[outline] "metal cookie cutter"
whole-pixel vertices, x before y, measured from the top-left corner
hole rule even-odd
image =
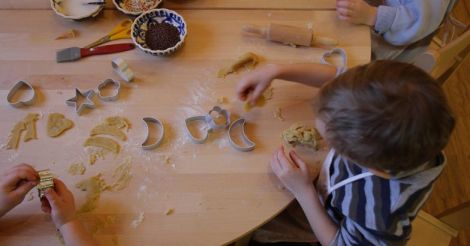
[[[211,109],[207,115],[203,116],[196,116],[188,118],[185,121],[186,129],[189,136],[193,142],[200,144],[205,142],[208,138],[209,133],[215,130],[222,129],[226,129],[230,124],[230,113],[226,110],[218,106],[216,106]],[[189,125],[194,122],[204,122],[207,126],[203,135],[199,138],[194,136],[191,132]],[[223,122],[218,122],[221,117],[223,117]]]
[[[23,81],[18,81],[10,90],[7,96],[7,101],[11,106],[16,107],[28,106],[33,104],[36,98],[36,94],[35,90],[33,86],[27,82]],[[31,97],[24,100],[21,100],[13,101],[14,97],[18,91],[18,90],[23,87],[29,88],[27,89],[31,91]]]
[[[230,124],[229,129],[227,134],[229,139],[229,141],[233,148],[237,150],[245,152],[252,151],[256,146],[256,144],[247,137],[246,134],[245,130],[246,120],[242,118],[240,118]],[[237,126],[239,125],[241,129],[240,139],[246,144],[244,146],[237,144],[232,137],[232,130]]]
[[[91,99],[95,96],[95,92],[93,90],[89,90],[84,93],[83,93],[78,89],[76,87],[75,91],[76,95],[74,97],[67,100],[66,103],[69,106],[74,106],[77,114],[80,115],[82,111],[83,111],[85,107],[88,108],[92,109],[96,107],[95,103]],[[84,102],[79,102],[79,97],[80,97],[84,98]]]
[[[42,198],[45,194],[44,192],[49,188],[53,188],[54,186],[53,177],[48,168],[44,170],[38,171],[38,174],[40,178],[39,184],[37,186],[39,198]]]
[[[121,86],[120,82],[116,81],[112,79],[106,79],[106,80],[99,84],[98,87],[98,97],[103,101],[114,101],[118,99],[120,94]],[[109,85],[113,85],[115,93],[109,96],[103,96],[101,91]]]
[[[164,136],[164,126],[160,120],[154,118],[148,117],[143,118],[143,120],[145,122],[145,126],[147,130],[147,132],[145,140],[142,144],[142,148],[145,150],[149,150],[153,149],[157,147],[162,143]],[[153,143],[149,143],[150,133],[150,129],[149,125],[151,124],[155,124],[154,125],[160,128],[160,132],[157,138]]]
[[[335,54],[340,56],[342,61],[342,65],[338,66],[337,67],[336,65],[337,69],[336,77],[346,71],[348,67],[347,62],[347,55],[344,49],[340,48],[335,48],[323,53],[323,54],[320,61],[323,64],[327,64],[334,65],[329,62],[325,59]]]
[[[113,69],[121,78],[127,82],[132,82],[134,75],[133,71],[129,68],[128,64],[121,58],[116,58],[112,60],[112,65]]]

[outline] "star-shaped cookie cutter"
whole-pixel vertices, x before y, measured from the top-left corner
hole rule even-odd
[[[95,95],[95,94],[94,90],[89,90],[83,93],[77,88],[75,88],[75,95],[74,97],[67,100],[66,103],[68,106],[72,106],[74,107],[77,114],[80,115],[85,108],[93,109],[97,107],[96,106],[92,99]],[[80,97],[84,98],[84,101],[80,103],[79,100]]]

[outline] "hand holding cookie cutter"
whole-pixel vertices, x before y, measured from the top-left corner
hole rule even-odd
[[[45,191],[49,188],[53,188],[54,186],[53,177],[48,168],[44,170],[37,171],[40,178],[40,181],[38,185],[37,184],[38,194],[41,199],[45,194]]]
[[[256,144],[248,138],[245,131],[246,121],[245,119],[241,118],[240,118],[230,124],[229,129],[227,133],[229,140],[230,143],[233,148],[240,151],[245,152],[252,151],[256,146]],[[232,137],[233,131],[237,126],[240,126],[240,131],[241,131],[240,136],[241,140],[247,145],[244,146],[237,144]]]
[[[215,130],[222,129],[226,129],[230,124],[230,113],[226,110],[218,106],[216,106],[211,109],[207,115],[203,116],[196,116],[185,119],[185,123],[187,132],[192,141],[199,144],[204,143],[208,138],[209,133]],[[207,125],[203,136],[199,138],[194,136],[191,132],[190,127],[191,123],[200,121]],[[220,117],[223,117],[224,123],[219,124],[216,120]],[[214,112],[217,113],[215,116],[213,114]]]
[[[328,51],[324,52],[321,58],[320,62],[323,64],[327,64],[334,65],[329,62],[325,59],[335,54],[339,55],[340,56],[342,61],[342,65],[338,66],[337,67],[336,65],[337,69],[336,77],[343,73],[348,69],[347,60],[347,55],[344,49],[340,48],[335,48]]]
[[[147,130],[146,137],[143,143],[142,144],[142,148],[145,150],[149,150],[153,149],[157,147],[162,143],[164,136],[164,126],[160,120],[154,118],[148,117],[143,118],[143,120],[145,122],[145,126]],[[149,142],[150,134],[150,129],[149,125],[151,124],[155,124],[154,125],[160,128],[160,133],[157,138],[153,143],[147,143]]]
[[[18,81],[10,90],[7,96],[7,101],[11,106],[15,107],[19,107],[28,106],[33,104],[36,98],[36,94],[35,90],[33,86],[27,82],[23,81]],[[16,95],[20,88],[24,87],[29,88],[27,89],[31,91],[31,96],[25,100],[21,100],[13,101],[15,95]]]
[[[113,69],[121,78],[127,82],[131,82],[132,81],[134,77],[134,73],[133,72],[129,67],[127,63],[121,58],[116,58],[112,60],[112,65]]]
[[[121,86],[120,82],[116,81],[112,79],[106,79],[106,80],[99,84],[98,87],[98,97],[103,101],[114,101],[118,99],[120,94]],[[109,85],[113,85],[115,93],[109,96],[103,96],[101,91]]]
[[[86,108],[88,108],[92,109],[96,107],[95,103],[92,100],[93,96],[94,98],[95,93],[93,90],[89,90],[84,93],[82,93],[77,87],[75,90],[76,95],[74,97],[67,100],[66,103],[68,106],[72,106],[74,107],[77,114],[80,115],[82,111]],[[79,101],[79,97],[81,97],[85,98],[85,101],[80,103]]]

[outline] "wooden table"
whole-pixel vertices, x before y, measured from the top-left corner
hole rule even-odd
[[[318,62],[324,50],[317,48],[294,48],[240,35],[240,27],[247,23],[264,25],[271,21],[300,26],[312,26],[317,34],[337,38],[348,54],[350,66],[366,63],[370,60],[369,30],[365,27],[352,26],[337,20],[334,11],[322,10],[261,10],[256,4],[253,10],[227,9],[205,9],[179,10],[186,20],[189,30],[185,46],[173,56],[164,58],[150,56],[138,50],[112,55],[92,57],[72,63],[56,64],[55,51],[62,48],[85,45],[106,33],[125,16],[114,10],[106,10],[98,19],[82,22],[70,22],[62,19],[49,10],[0,10],[0,118],[0,143],[6,143],[10,129],[30,111],[44,115],[37,123],[38,139],[25,143],[21,141],[18,151],[0,149],[0,162],[2,171],[18,163],[30,163],[38,169],[50,168],[55,175],[64,180],[73,192],[78,206],[84,202],[84,193],[73,187],[76,182],[101,172],[108,181],[114,168],[126,158],[132,158],[132,181],[125,190],[117,192],[103,192],[97,209],[82,218],[88,226],[96,225],[97,219],[115,218],[114,222],[102,227],[95,235],[103,245],[114,245],[115,239],[122,245],[219,245],[229,243],[262,224],[282,210],[292,199],[291,195],[280,187],[268,164],[271,154],[281,143],[279,136],[282,130],[297,121],[313,122],[313,116],[309,103],[316,93],[315,89],[291,83],[274,82],[274,98],[264,107],[245,113],[234,95],[234,85],[245,72],[222,79],[215,78],[217,71],[247,51],[255,52],[264,58],[266,62]],[[221,105],[231,111],[233,117],[242,116],[248,120],[248,133],[258,145],[254,151],[246,153],[238,152],[231,148],[224,133],[214,133],[206,144],[194,145],[184,133],[184,119],[190,116],[203,114],[216,104],[219,96],[229,97],[229,104]],[[32,201],[25,201],[0,220],[0,245],[59,245],[53,225],[49,217],[40,212],[39,201],[36,196]],[[65,106],[65,100],[71,98],[75,87],[82,89],[96,88],[97,84],[107,78],[119,79],[112,71],[110,60],[119,56],[128,61],[137,78],[132,84],[125,84],[120,98],[117,102],[97,102],[98,107],[78,117],[71,107]],[[122,152],[116,156],[109,154],[91,167],[87,162],[88,155],[82,145],[92,127],[100,123],[105,117],[115,115],[125,116],[132,124],[127,141],[121,142]],[[38,91],[38,102],[30,107],[15,110],[6,103],[7,90],[20,78],[32,83]],[[147,116],[157,117],[165,123],[167,136],[162,146],[152,151],[144,151],[139,147],[144,137],[144,126],[141,119]],[[58,138],[49,138],[45,132],[47,114],[59,111],[75,122],[75,127]],[[88,167],[84,176],[70,176],[67,172],[69,165],[81,161]],[[79,30],[81,35],[77,39],[53,40],[57,35],[71,28]],[[144,222],[136,228],[130,227],[131,222],[144,211]],[[281,106],[285,122],[274,119],[272,111]],[[168,208],[174,208],[174,215],[164,215]],[[2,1],[3,7],[16,1]],[[171,157],[168,165],[164,160],[166,156]],[[207,4],[216,1],[200,1]]]

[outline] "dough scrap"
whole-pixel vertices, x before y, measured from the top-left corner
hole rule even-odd
[[[223,96],[222,96],[218,98],[217,99],[217,103],[220,104],[227,104],[229,102],[227,97]]]
[[[91,130],[90,135],[90,136],[103,135],[107,135],[115,137],[123,141],[125,141],[127,138],[126,134],[125,134],[115,125],[102,124],[97,126]]]
[[[100,174],[89,178],[79,182],[74,186],[83,191],[87,191],[86,201],[77,211],[78,214],[90,212],[97,208],[101,193],[102,192],[111,188],[104,180]]]
[[[89,163],[90,165],[94,165],[95,163],[98,159],[98,158],[102,160],[104,160],[104,150],[102,149],[95,151],[91,153],[90,152],[89,159]]]
[[[288,143],[294,147],[298,145],[309,147],[314,149],[318,149],[318,142],[321,138],[319,134],[315,128],[299,123],[295,123],[283,132],[281,138],[287,143]]]
[[[77,37],[79,33],[78,32],[77,30],[73,29],[72,29],[68,31],[63,33],[55,38],[55,40],[66,39],[73,38]]]
[[[122,129],[123,128],[127,130],[130,128],[130,125],[127,119],[123,117],[117,116],[113,116],[105,119],[105,124],[109,125],[110,126],[114,126],[118,128],[118,129]]]
[[[140,212],[137,217],[138,218],[136,218],[131,222],[131,226],[134,228],[136,228],[143,222],[144,218],[144,212]]]
[[[282,114],[282,109],[279,107],[277,107],[273,112],[273,116],[276,120],[277,119],[281,121],[284,121],[284,118]]]
[[[170,215],[174,213],[174,209],[172,208],[170,208],[165,211],[165,215]]]
[[[6,146],[6,149],[17,149],[18,147],[19,141],[21,134],[26,128],[25,124],[23,121],[19,121],[14,127],[11,131],[9,136],[9,140]]]
[[[39,114],[35,113],[29,113],[25,118],[23,121],[25,124],[26,129],[26,133],[23,140],[25,142],[29,141],[33,139],[37,139],[36,125],[35,124],[38,119],[39,121]]]
[[[132,179],[131,166],[131,158],[129,157],[115,169],[112,176],[115,180],[113,184],[111,186],[114,191],[119,191],[125,189],[128,185],[131,179]]]
[[[102,148],[118,154],[120,149],[120,145],[114,140],[110,138],[95,136],[93,137],[89,137],[85,142],[83,145],[85,147],[92,146]]]
[[[59,113],[52,113],[48,115],[47,130],[47,135],[50,137],[56,137],[60,135],[67,130],[73,127],[74,125],[73,121],[70,120],[66,118],[63,114]]]
[[[252,108],[257,107],[263,107],[266,103],[266,99],[264,95],[261,95],[257,100],[255,103],[255,105],[252,105],[247,101],[246,100],[243,106],[244,111],[247,112],[251,110]]]
[[[251,52],[247,52],[242,56],[235,61],[234,63],[227,67],[221,69],[218,73],[218,77],[220,78],[224,78],[228,75],[235,72],[244,67],[253,69],[258,63],[260,59],[257,55]]]
[[[69,166],[68,173],[71,175],[83,175],[85,173],[86,169],[86,168],[81,161],[80,163],[74,163]]]

